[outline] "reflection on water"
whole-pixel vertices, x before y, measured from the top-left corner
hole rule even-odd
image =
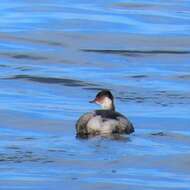
[[[0,20],[0,88],[0,122],[0,189],[55,189],[64,189],[67,183],[71,189],[161,189],[169,189],[184,190],[189,189],[190,167],[189,159],[190,133],[189,127],[190,123],[190,90],[189,86],[190,74],[190,37],[190,4],[187,0],[167,2],[163,1],[119,1],[113,0],[105,2],[99,0],[94,2],[81,1],[62,1],[56,2],[52,0],[29,1],[25,2],[18,0],[12,1],[2,0],[0,4],[1,15]],[[123,136],[99,137],[84,139],[75,138],[75,121],[81,114],[98,107],[87,102],[103,87],[112,90],[116,100],[117,110],[128,116],[135,126],[137,132],[129,137]]]

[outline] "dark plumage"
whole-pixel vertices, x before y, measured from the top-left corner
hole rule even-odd
[[[112,102],[114,98],[113,97],[113,96],[109,90],[103,90],[99,92],[96,96],[96,98],[100,98],[104,96],[106,96],[112,100]]]
[[[89,136],[87,135],[108,134],[116,134],[114,133],[123,134],[121,133],[129,134],[134,132],[134,128],[131,122],[123,115],[118,112],[115,111],[114,103],[113,105],[114,100],[113,96],[110,91],[106,90],[103,90],[97,94],[95,99],[92,102],[98,103],[104,107],[104,109],[100,110],[96,110],[92,112],[89,112],[81,116],[78,120],[76,124],[76,128],[77,136],[84,137]]]

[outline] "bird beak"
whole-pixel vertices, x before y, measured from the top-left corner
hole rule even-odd
[[[89,101],[89,103],[96,103],[96,98],[93,100]]]

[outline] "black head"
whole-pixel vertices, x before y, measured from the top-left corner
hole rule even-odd
[[[99,92],[96,96],[96,98],[108,97],[109,99],[113,100],[113,96],[111,92],[108,90],[103,90]]]
[[[97,94],[94,100],[90,101],[92,103],[100,100],[104,98],[105,97],[107,97],[113,101],[114,98],[111,92],[110,91],[105,89],[106,90],[103,90],[98,93]]]

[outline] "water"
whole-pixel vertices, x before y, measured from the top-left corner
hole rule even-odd
[[[0,190],[40,189],[100,189],[161,190],[186,190],[190,188],[190,116],[190,63],[190,2],[186,0],[178,1],[147,1],[113,0],[105,2],[101,1],[64,1],[42,0],[38,1],[2,0],[0,4],[0,113]],[[75,139],[75,121],[83,113],[98,107],[87,102],[94,97],[98,90],[104,88],[109,88],[115,94],[117,110],[128,116],[135,126],[136,132],[132,136],[118,139],[98,137],[86,140]]]

